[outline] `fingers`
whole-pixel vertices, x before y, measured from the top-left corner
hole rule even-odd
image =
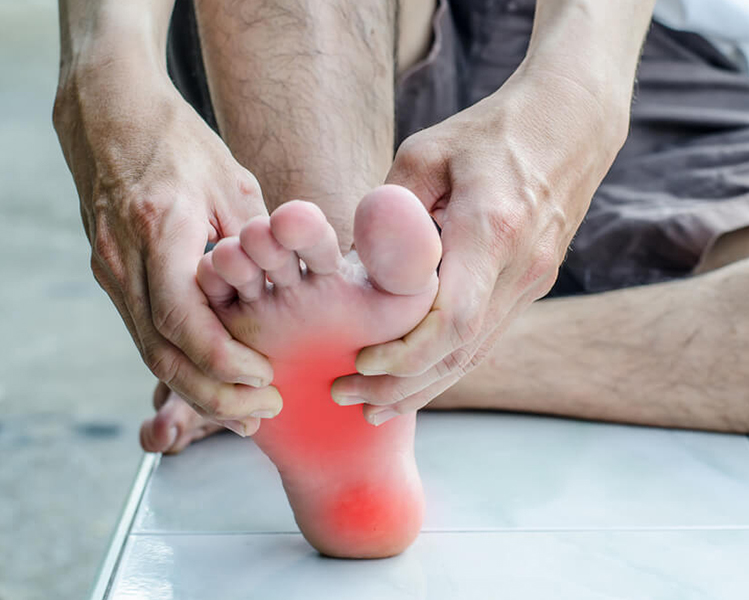
[[[133,340],[141,353],[142,355],[142,348],[135,323],[133,317],[121,292],[118,284],[111,272],[99,259],[96,254],[93,254],[91,260],[91,268],[97,282],[108,295],[122,318]]]
[[[505,330],[514,320],[537,296],[537,291],[531,290],[520,299],[509,312],[505,313],[501,300],[495,299],[489,312],[488,320],[497,325],[492,328],[488,328],[479,340],[471,344],[460,347],[424,373],[416,376],[397,377],[390,375],[371,376],[353,375],[340,378],[333,383],[331,394],[334,400],[341,405],[364,404],[372,405],[364,407],[364,417],[374,425],[378,425],[398,414],[420,409],[480,364]]]
[[[364,375],[387,374],[402,376],[414,376],[422,374],[442,361],[458,349],[475,343],[482,334],[486,312],[500,271],[500,256],[497,251],[488,257],[487,245],[491,244],[491,236],[484,226],[477,225],[475,235],[466,235],[466,230],[474,229],[472,215],[465,214],[447,222],[443,228],[442,237],[444,250],[440,272],[440,287],[432,309],[421,323],[402,339],[362,350],[357,358],[356,366],[358,372]],[[508,281],[508,289],[496,292],[506,296],[512,291]]]
[[[176,347],[157,335],[157,331],[151,330],[150,335],[141,333],[141,337],[144,341],[144,358],[154,374],[198,410],[215,421],[242,420],[252,417],[268,418],[277,415],[282,407],[282,399],[274,386],[258,388],[219,381],[205,374]]]
[[[416,195],[424,204],[427,210],[431,212],[437,202],[447,194],[450,188],[450,181],[444,146],[438,141],[424,133],[416,133],[402,142],[398,149],[392,166],[386,178],[385,183],[398,184],[408,189]]]
[[[233,160],[232,167],[234,186],[228,185],[228,190],[217,200],[221,203],[214,212],[214,217],[220,227],[220,238],[238,236],[241,229],[252,217],[259,215],[267,216],[267,211],[259,183],[255,176]]]
[[[269,384],[273,375],[271,365],[265,357],[233,339],[210,308],[206,298],[199,288],[195,273],[201,257],[201,240],[195,240],[187,233],[173,238],[168,248],[154,247],[146,258],[147,282],[147,296],[150,302],[150,318],[144,318],[141,326],[148,329],[151,320],[158,337],[151,332],[150,367],[158,366],[160,372],[154,373],[173,388],[176,379],[178,385],[194,380],[204,394],[209,392],[209,377],[219,382],[238,383],[259,387]],[[184,364],[183,355],[192,364]],[[162,335],[172,348],[161,340]]]
[[[192,442],[222,429],[224,425],[207,418],[201,411],[197,411],[193,408],[183,399],[161,382],[159,382],[154,392],[154,404],[158,413],[152,418],[144,421],[140,430],[140,442],[143,449],[148,452],[161,452],[169,454],[175,454],[180,452]],[[256,431],[259,426],[260,419],[255,419],[245,425],[241,435],[250,435]]]
[[[418,410],[426,405],[433,399],[459,381],[461,375],[453,374],[431,384],[425,388],[397,403],[387,406],[365,406],[363,409],[363,414],[366,420],[374,426],[378,426],[399,415],[404,414]]]

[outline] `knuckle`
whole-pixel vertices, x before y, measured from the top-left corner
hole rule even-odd
[[[261,198],[262,194],[260,185],[256,177],[250,171],[244,171],[238,176],[236,184],[240,197],[245,198]]]
[[[143,351],[143,357],[146,364],[153,374],[161,381],[168,385],[179,378],[180,366],[178,358],[173,354],[160,347],[146,346]]]
[[[473,355],[464,348],[459,348],[447,356],[440,363],[441,367],[438,371],[441,377],[445,377],[451,374],[455,374],[461,377],[467,373],[471,368]]]
[[[112,263],[114,258],[116,255],[116,245],[115,240],[106,227],[97,227],[92,239],[92,250],[95,257],[107,264]]]
[[[431,366],[425,352],[419,349],[417,349],[407,354],[400,359],[396,369],[391,374],[401,377],[412,377],[417,376],[423,373]]]
[[[383,386],[379,389],[374,391],[373,398],[374,401],[379,404],[390,404],[400,402],[410,395],[405,388],[404,383],[400,381],[397,381],[391,385]]]
[[[502,210],[496,206],[489,210],[485,216],[488,230],[488,237],[491,241],[491,245],[487,250],[496,258],[505,253],[515,254],[524,238],[524,232],[528,223],[526,218],[522,214],[517,211],[512,211]]]
[[[235,418],[237,415],[233,412],[229,410],[228,403],[218,392],[205,399],[201,404],[208,415],[212,418],[220,421]]]
[[[416,133],[405,139],[401,144],[396,154],[395,163],[399,165],[401,169],[411,173],[419,172],[441,163],[443,159],[443,147],[441,143],[431,135],[427,135],[423,133]]]
[[[209,344],[208,348],[203,357],[197,362],[197,366],[209,376],[220,381],[233,381],[237,373],[233,373],[227,366],[228,364],[225,347],[221,344]]]
[[[118,252],[115,240],[104,228],[97,228],[92,244],[92,253],[90,261],[90,267],[95,279],[104,290],[108,289],[113,280],[118,286],[123,287],[126,279],[126,274],[124,266]]]
[[[554,253],[548,246],[538,246],[534,251],[531,263],[532,271],[537,274],[538,278],[546,276],[551,272],[557,271],[558,261],[555,251]]]
[[[480,314],[474,312],[462,311],[454,314],[450,324],[452,336],[456,346],[461,347],[475,341],[480,332],[483,319]]]
[[[482,363],[489,353],[489,349],[481,346],[473,353],[468,361],[464,366],[465,372],[467,373],[478,367]]]
[[[542,293],[546,293],[551,287],[556,279],[559,268],[559,261],[556,255],[548,246],[538,246],[533,250],[522,284],[523,289],[532,286],[536,286],[542,289]]]
[[[107,289],[109,283],[107,275],[106,270],[96,255],[93,252],[90,261],[90,267],[95,280],[103,289]]]
[[[137,238],[151,241],[163,238],[163,221],[165,212],[169,206],[174,204],[171,198],[166,193],[157,191],[149,194],[137,194],[129,200],[127,211],[127,218]]]
[[[188,317],[188,316],[180,306],[173,304],[168,305],[163,302],[158,302],[153,305],[152,318],[154,326],[159,333],[168,339],[173,340],[178,337],[179,332],[181,331]]]

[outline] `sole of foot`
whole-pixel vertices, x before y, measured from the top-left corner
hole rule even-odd
[[[364,347],[400,338],[417,325],[429,311],[438,287],[436,271],[441,255],[440,237],[422,203],[404,187],[385,185],[366,195],[357,208],[355,220],[355,251],[343,258],[339,251],[335,232],[315,204],[295,200],[281,206],[269,217],[252,218],[237,237],[224,239],[200,261],[197,278],[214,311],[235,338],[266,355],[274,366],[274,384],[283,396],[283,411],[272,419],[264,419],[253,439],[276,465],[301,532],[316,549],[329,556],[352,558],[379,558],[399,554],[414,541],[423,519],[424,497],[414,455],[415,414],[401,415],[375,428],[364,420],[360,405],[338,406],[330,396],[330,386],[337,377],[355,372],[355,355]],[[178,398],[161,392],[158,416],[144,424],[140,439],[155,446],[173,440],[172,448],[182,448],[197,435],[206,435],[214,429]]]

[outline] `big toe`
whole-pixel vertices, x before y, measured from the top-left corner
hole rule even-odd
[[[356,250],[372,281],[382,290],[399,295],[415,295],[426,291],[434,282],[442,250],[439,234],[424,206],[414,194],[404,187],[393,185],[383,185],[368,193],[358,205],[355,216],[354,235]]]

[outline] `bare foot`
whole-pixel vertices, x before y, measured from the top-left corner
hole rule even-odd
[[[197,413],[189,404],[160,381],[154,392],[153,403],[157,413],[153,418],[144,421],[140,429],[140,442],[143,449],[148,452],[161,452],[167,454],[176,454],[182,451],[191,443],[225,428]]]
[[[427,314],[437,290],[436,268],[441,252],[438,235],[425,209],[414,195],[398,186],[382,186],[365,197],[357,208],[354,240],[359,254],[341,257],[334,231],[314,204],[297,201],[280,206],[269,218],[255,218],[246,225],[239,238],[225,238],[199,263],[198,280],[216,313],[234,337],[268,356],[274,368],[274,383],[284,399],[283,411],[277,416],[264,422],[253,438],[277,466],[299,527],[310,543],[324,554],[348,557],[382,557],[399,553],[411,543],[422,525],[423,495],[413,453],[415,414],[398,416],[375,428],[364,420],[360,406],[337,406],[329,396],[333,379],[353,372],[358,349],[404,336]],[[166,400],[156,417],[143,427],[141,441],[178,450],[196,437],[195,429],[209,425],[176,398]]]

